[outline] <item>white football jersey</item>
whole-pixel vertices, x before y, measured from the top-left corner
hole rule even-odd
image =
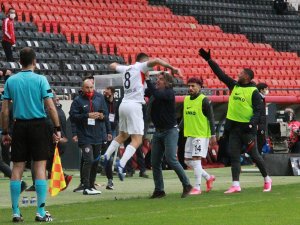
[[[124,97],[122,101],[123,102],[136,102],[145,103],[144,97],[145,87],[146,89],[145,78],[145,73],[152,69],[147,66],[147,62],[139,63],[141,62],[136,62],[135,64],[127,66],[122,65],[118,65],[116,68],[116,72],[122,73],[122,77],[124,90]]]

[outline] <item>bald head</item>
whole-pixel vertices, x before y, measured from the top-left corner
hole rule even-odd
[[[82,82],[82,89],[83,93],[93,92],[94,90],[94,86],[93,82],[89,79],[85,80]]]

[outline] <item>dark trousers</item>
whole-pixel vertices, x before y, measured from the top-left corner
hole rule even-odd
[[[107,178],[108,179],[112,180],[113,178],[113,168],[112,170],[114,155],[115,154],[117,153],[113,153],[110,158],[110,159],[105,168],[102,168],[105,170],[105,174]],[[101,155],[105,154],[106,151],[111,142],[105,142],[102,147],[101,151]]]
[[[81,177],[82,182],[85,188],[89,188],[93,187],[96,179],[98,163],[98,160],[94,160],[100,155],[102,145],[101,144],[97,144],[95,145],[81,145],[80,148],[82,152],[83,164],[82,166]]]
[[[4,50],[6,57],[7,62],[13,62],[14,60],[13,58],[12,45],[10,42],[4,41],[2,39],[2,46]]]
[[[257,135],[257,147],[258,151],[261,155],[262,151],[262,149],[265,143],[266,143],[266,139],[265,132],[262,130],[258,130]]]
[[[239,181],[240,172],[241,168],[240,159],[240,155],[242,151],[243,146],[246,146],[246,153],[250,155],[251,159],[255,162],[261,173],[263,177],[267,177],[267,173],[264,162],[261,155],[259,153],[257,149],[257,147],[256,134],[249,133],[245,133],[243,129],[240,127],[235,127],[230,130],[229,137],[229,145],[231,162],[232,180],[235,181]]]

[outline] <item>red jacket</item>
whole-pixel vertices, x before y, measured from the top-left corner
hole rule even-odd
[[[14,29],[14,20],[13,20],[9,18],[5,18],[3,21],[2,29],[3,33],[3,36],[2,40],[5,41],[9,42],[13,45],[14,45],[16,41]]]
[[[288,141],[289,145],[289,147],[292,147],[295,143],[299,141],[299,136],[300,122],[298,121],[292,121],[288,123],[288,127],[291,128],[290,137]]]

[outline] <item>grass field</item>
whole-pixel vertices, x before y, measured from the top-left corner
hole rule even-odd
[[[230,168],[221,168],[217,169],[209,169],[208,172],[216,175],[217,179],[213,191],[197,196],[190,196],[184,199],[180,198],[182,187],[174,171],[164,171],[166,197],[162,199],[148,199],[153,190],[153,179],[140,178],[136,175],[132,178],[128,178],[121,182],[115,179],[115,190],[111,191],[105,190],[106,179],[102,176],[97,176],[97,182],[103,185],[100,189],[103,194],[96,196],[85,196],[71,191],[79,184],[79,178],[75,171],[68,172],[75,175],[69,188],[55,197],[47,197],[47,208],[55,218],[52,224],[88,225],[97,224],[144,225],[203,225],[249,225],[254,224],[271,225],[300,225],[300,182],[299,177],[273,177],[273,189],[271,193],[262,193],[262,186],[263,182],[259,173],[241,173],[242,193],[224,196],[223,192],[231,185]],[[11,214],[9,192],[9,181],[5,178],[0,178],[0,225],[11,224]],[[25,221],[23,224],[34,224],[35,207],[20,207]],[[192,171],[187,171],[192,183],[194,182]],[[34,193],[25,192],[21,196],[34,196]],[[29,184],[31,179],[26,172],[25,179]]]

